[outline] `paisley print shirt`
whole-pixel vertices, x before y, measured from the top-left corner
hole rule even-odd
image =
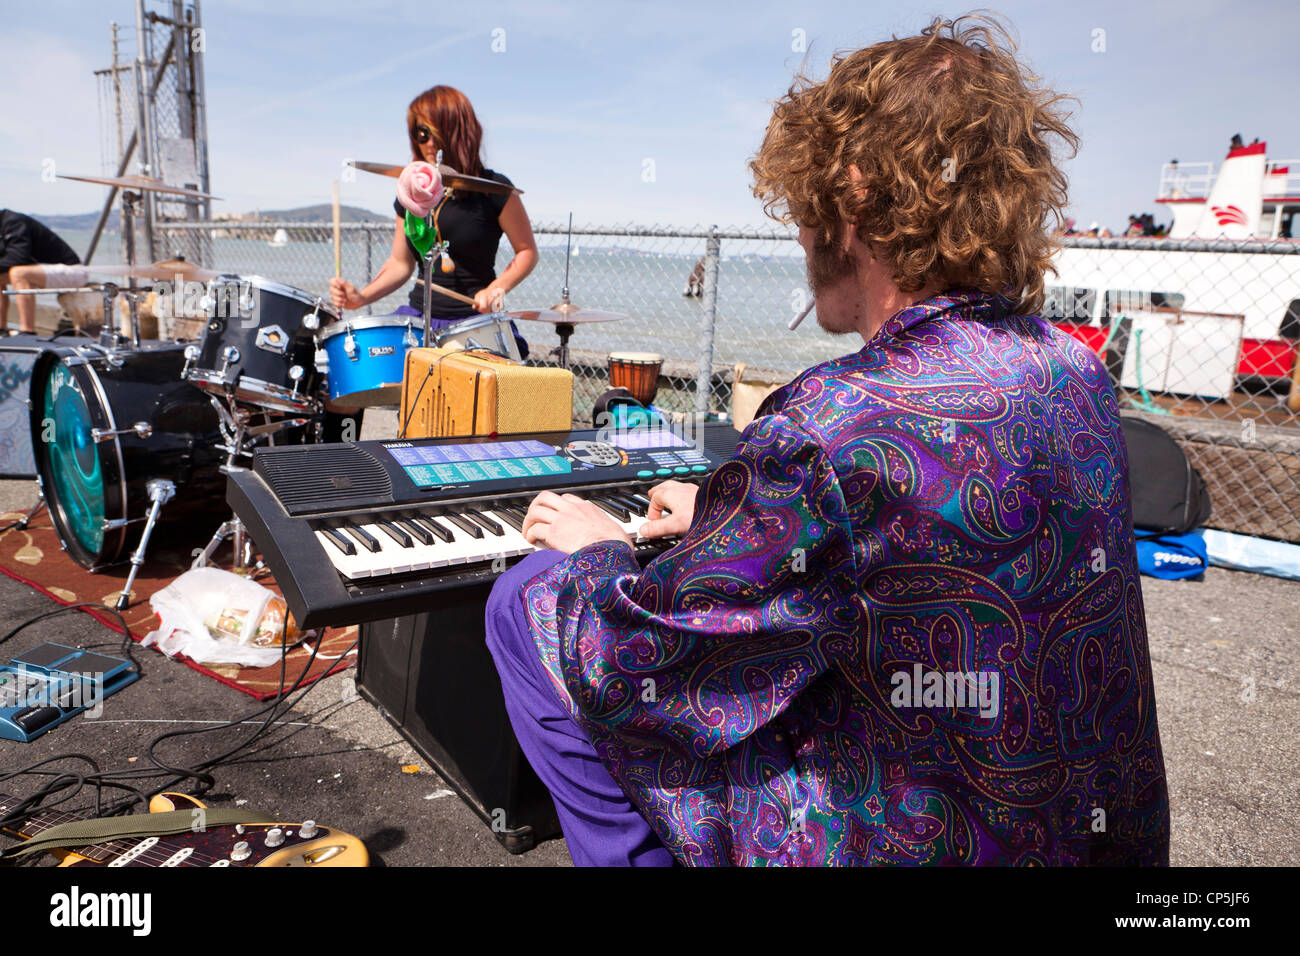
[[[1091,352],[1038,317],[1010,315],[1008,301],[981,293],[951,291],[896,313],[860,352],[809,369],[769,398],[736,450],[699,491],[692,527],[680,542],[641,570],[625,543],[603,542],[581,549],[529,582],[522,595],[539,653],[561,698],[588,733],[610,772],[683,864],[1168,864],[1168,804],[1131,519],[1127,458],[1116,401],[1105,369]]]

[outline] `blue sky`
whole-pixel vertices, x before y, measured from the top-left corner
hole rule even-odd
[[[470,96],[487,131],[486,161],[521,185],[531,218],[557,222],[571,210],[579,223],[761,224],[745,164],[761,140],[772,100],[783,93],[805,56],[792,49],[794,31],[802,30],[808,44],[806,67],[824,77],[831,53],[919,30],[933,13],[956,15],[970,8],[934,3],[709,3],[553,2],[452,4],[318,0],[208,0],[205,4],[211,180],[225,212],[325,203],[346,158],[406,162],[404,110],[413,95],[437,82],[458,86]],[[1036,3],[1016,1],[997,6],[1018,30],[1022,55],[1051,85],[1080,98],[1075,123],[1084,147],[1067,165],[1075,219],[1122,228],[1129,212],[1152,211],[1160,164],[1170,159],[1221,161],[1232,133],[1268,140],[1270,158],[1300,157],[1295,92],[1300,76],[1295,40],[1300,11],[1286,2]],[[0,98],[0,205],[35,213],[82,213],[100,205],[101,187],[41,180],[42,161],[53,159],[59,173],[101,170],[99,99],[91,71],[109,64],[109,19],[123,23],[123,45],[134,51],[134,4],[129,0],[43,1],[7,8],[0,52],[6,78]],[[341,185],[344,202],[379,211],[392,206],[392,181],[360,174]],[[1097,29],[1105,30],[1105,52],[1093,52]],[[654,180],[642,175],[653,160]]]

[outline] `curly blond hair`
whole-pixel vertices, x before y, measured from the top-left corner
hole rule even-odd
[[[892,39],[834,58],[828,79],[817,84],[801,74],[777,104],[760,150],[749,165],[755,177],[754,191],[771,217],[818,230],[822,244],[837,242],[841,223],[850,222],[875,256],[893,264],[893,279],[903,292],[917,292],[931,285],[972,288],[1008,296],[1022,315],[1039,311],[1043,297],[1043,278],[1057,245],[1047,232],[1050,215],[1059,222],[1067,199],[1067,180],[1053,158],[1053,136],[1075,153],[1079,143],[1060,104],[1073,98],[1054,93],[1017,60],[1014,40],[998,20],[978,14],[951,20],[936,18],[917,36]]]

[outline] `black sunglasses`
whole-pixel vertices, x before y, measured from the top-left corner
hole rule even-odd
[[[436,138],[432,129],[424,124],[417,124],[411,134],[417,144],[425,144]]]

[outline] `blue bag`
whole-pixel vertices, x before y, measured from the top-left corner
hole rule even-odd
[[[1158,578],[1170,580],[1201,577],[1209,563],[1206,542],[1199,533],[1145,535],[1139,531],[1135,540],[1140,573]]]

